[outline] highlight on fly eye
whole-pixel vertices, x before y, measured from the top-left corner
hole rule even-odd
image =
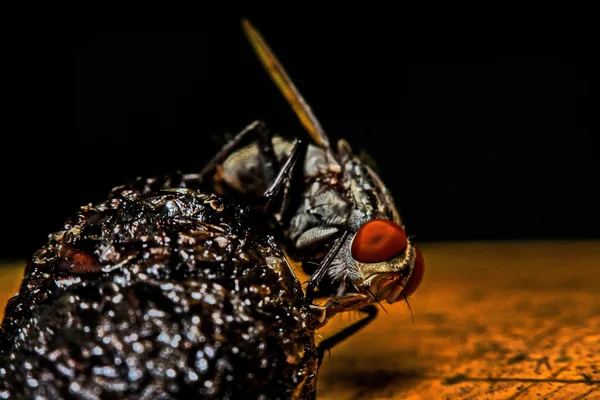
[[[419,249],[415,247],[416,253],[413,269],[412,273],[404,289],[405,296],[411,295],[419,286],[422,280],[424,273],[424,259]]]
[[[382,262],[390,259],[404,251],[407,245],[407,238],[406,233],[402,227],[390,220],[382,219],[377,219],[366,222],[357,232],[353,240],[351,250],[352,257],[359,262],[370,263]]]

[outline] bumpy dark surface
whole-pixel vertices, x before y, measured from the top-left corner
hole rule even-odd
[[[301,287],[270,238],[253,230],[246,211],[225,199],[193,190],[193,182],[183,183],[179,175],[140,181],[114,189],[106,202],[84,207],[34,255],[28,264],[20,293],[9,302],[0,334],[0,398],[21,399],[180,399],[274,399],[307,398],[314,388],[316,369],[314,332],[309,325]]]

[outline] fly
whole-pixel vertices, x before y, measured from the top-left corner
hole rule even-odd
[[[259,207],[264,216],[269,218],[291,258],[303,262],[303,267],[310,275],[306,289],[306,300],[310,304],[316,296],[328,297],[324,306],[311,305],[315,310],[321,309],[323,323],[340,312],[363,309],[370,304],[386,301],[391,304],[406,299],[418,286],[423,276],[424,264],[421,252],[411,241],[389,190],[366,160],[353,153],[349,143],[341,138],[334,148],[318,120],[262,36],[248,20],[243,20],[243,29],[256,54],[312,139],[313,144],[303,140],[292,140],[273,134],[263,122],[255,121],[244,129],[214,157],[197,177],[203,181],[210,182],[213,190],[247,200]]]

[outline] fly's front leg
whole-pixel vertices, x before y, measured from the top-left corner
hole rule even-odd
[[[323,259],[319,266],[311,276],[308,281],[305,298],[306,304],[312,304],[314,297],[314,290],[317,288],[331,266],[333,261],[346,241],[351,232],[347,228],[339,227],[337,233],[337,234],[342,235],[336,240],[331,248]],[[331,232],[323,232],[327,235],[327,239],[331,239]]]

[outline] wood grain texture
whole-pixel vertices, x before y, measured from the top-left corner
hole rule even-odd
[[[421,286],[410,300],[415,318],[414,325],[407,307],[401,304],[386,307],[388,314],[383,313],[367,328],[332,351],[329,359],[325,358],[319,379],[319,394],[322,399],[593,399],[600,396],[600,242],[521,242],[517,243],[477,243],[433,244],[422,246],[426,264],[425,277]]]
[[[454,243],[424,244],[420,246],[426,261],[425,277],[421,286],[410,299],[415,322],[405,304],[383,305],[386,309],[365,329],[333,349],[325,359],[319,376],[318,398],[335,400],[358,399],[600,399],[600,242],[534,242]],[[5,302],[17,288],[22,269],[13,263],[11,267],[0,269],[0,301]],[[326,337],[358,318],[358,314],[340,316],[319,333]]]

